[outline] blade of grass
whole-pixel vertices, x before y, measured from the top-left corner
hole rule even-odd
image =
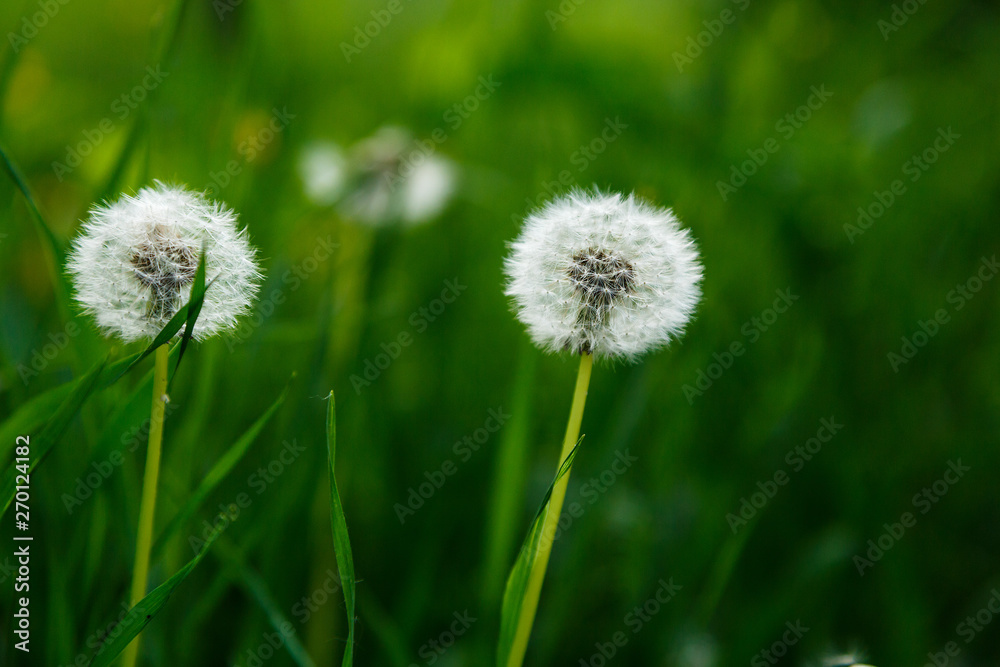
[[[342,667],[352,667],[353,661],[355,626],[355,573],[347,525],[335,477],[336,427],[335,397],[331,390],[328,398],[327,433],[327,440],[329,467],[331,522],[337,565],[345,600],[348,637],[342,663]]]
[[[152,591],[127,612],[120,625],[121,632],[111,641],[98,648],[91,663],[91,667],[108,667],[125,648],[150,622],[166,603],[177,588],[204,557],[221,532],[216,530],[205,542],[195,556],[182,568],[165,582]]]
[[[65,245],[56,235],[45,219],[22,173],[5,148],[0,144],[0,159],[3,163],[6,171],[24,198],[30,215],[42,242],[60,313],[64,321],[68,322],[73,318],[71,310],[71,291],[67,277],[62,271],[65,261],[66,250]]]
[[[168,385],[168,392],[179,367],[185,350],[191,339],[196,321],[201,311],[207,289],[206,284],[206,248],[203,244],[197,269],[191,291],[188,307],[185,330],[181,339],[179,352],[173,374]]]
[[[44,242],[47,250],[51,255],[53,273],[59,273],[55,267],[64,265],[65,249],[62,243],[45,221],[39,207],[20,170],[15,164],[4,147],[0,144],[0,157],[8,174],[24,197],[29,211],[38,231]]]
[[[162,531],[153,548],[154,557],[160,552],[177,529],[185,523],[195,512],[204,500],[229,473],[244,456],[265,426],[285,400],[288,392],[288,385],[274,402],[240,438],[229,448],[204,477],[198,487]]]
[[[94,390],[106,361],[106,359],[93,367],[91,371],[78,382],[39,434],[31,439],[29,473],[34,470],[63,435],[87,399]],[[0,517],[7,511],[15,493],[17,471],[13,461],[4,475],[0,488],[0,502],[2,506]]]
[[[507,664],[519,622],[522,604],[527,590],[530,574],[541,543],[543,522],[554,487],[562,477],[568,473],[571,468],[582,439],[581,437],[565,459],[549,487],[531,523],[527,534],[507,581],[502,604],[500,633],[497,652],[497,665],[503,667]]]
[[[5,461],[11,456],[16,436],[39,431],[52,416],[67,397],[84,380],[82,378],[65,383],[39,394],[23,405],[0,426],[0,461]],[[116,362],[104,366],[96,380],[95,391],[106,389],[116,383],[124,374],[125,369],[135,365],[141,353],[136,353]],[[105,450],[99,449],[103,437],[97,439],[98,447],[95,451],[95,456],[99,458]],[[150,372],[144,381],[147,395],[151,377]],[[175,356],[177,352],[176,347],[170,354]],[[116,441],[121,431],[114,433]],[[108,435],[108,428],[105,426],[104,435]],[[110,424],[117,423],[111,420]]]

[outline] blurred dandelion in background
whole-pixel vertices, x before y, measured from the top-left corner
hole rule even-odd
[[[457,168],[452,161],[420,146],[408,130],[393,126],[384,126],[373,135],[358,142],[345,153],[336,144],[329,142],[314,142],[303,149],[299,159],[299,170],[306,196],[314,204],[320,206],[336,205],[338,211],[346,220],[372,226],[382,226],[397,223],[413,225],[429,221],[442,213],[454,194],[457,186]]]

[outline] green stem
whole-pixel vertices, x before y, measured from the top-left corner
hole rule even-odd
[[[151,412],[147,456],[143,483],[131,592],[131,603],[133,607],[145,597],[148,580],[149,563],[152,544],[155,508],[160,464],[163,427],[168,377],[169,346],[165,344],[156,349],[154,359],[153,393]],[[140,640],[138,634],[124,651],[122,663],[123,667],[134,667],[137,663]]]
[[[513,643],[506,667],[520,667],[526,651],[553,543],[552,537],[555,533],[560,515],[569,479],[569,470],[554,484],[543,522],[539,549],[532,566],[520,612]],[[579,440],[579,435],[591,374],[593,358],[591,354],[582,354],[569,418],[557,469],[557,473]]]

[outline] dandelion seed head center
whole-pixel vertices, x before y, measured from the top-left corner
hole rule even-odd
[[[177,289],[193,281],[197,266],[197,257],[193,249],[179,239],[170,239],[158,235],[150,240],[137,245],[130,259],[136,278],[145,286],[156,289]]]
[[[583,298],[586,307],[603,312],[621,298],[634,294],[636,289],[636,280],[635,271],[631,263],[604,250],[591,247],[574,255],[568,273],[575,290]]]

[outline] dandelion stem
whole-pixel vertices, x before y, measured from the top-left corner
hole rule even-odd
[[[139,520],[131,592],[131,606],[135,606],[145,596],[146,592],[154,523],[154,517],[161,453],[162,438],[168,376],[168,366],[169,346],[165,344],[157,348],[154,354],[153,396],[152,401],[147,455],[140,506]],[[122,665],[126,667],[135,667],[137,660],[141,636],[137,636],[124,651]]]
[[[539,549],[532,566],[519,616],[518,623],[508,660],[507,667],[520,667],[526,651],[553,543],[552,536],[555,534],[569,479],[569,469],[554,485],[543,521]],[[582,354],[567,427],[557,468],[557,473],[579,440],[579,435],[590,379],[593,359],[591,354]]]

